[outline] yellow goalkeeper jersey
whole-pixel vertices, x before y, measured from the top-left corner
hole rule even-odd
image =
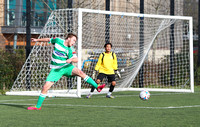
[[[117,58],[115,53],[112,54],[112,52],[108,53],[103,52],[103,54],[101,53],[98,59],[98,61],[95,67],[95,70],[98,71],[100,72],[98,73],[111,74],[115,74],[114,71],[115,70],[117,70],[118,69]],[[103,55],[104,53],[104,57]],[[103,60],[102,58],[103,56]]]

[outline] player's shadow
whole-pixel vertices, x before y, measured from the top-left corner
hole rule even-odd
[[[20,105],[14,104],[10,104],[0,103],[0,105],[3,105],[13,107],[25,109],[27,109],[27,106],[26,105],[22,105],[18,104]]]

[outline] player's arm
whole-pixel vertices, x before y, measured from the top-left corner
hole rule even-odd
[[[114,59],[113,64],[113,69],[116,70],[118,69],[118,66],[116,54],[114,52],[113,56],[114,54],[114,58],[113,61]]]
[[[102,57],[103,55],[101,53],[98,59],[97,63],[95,67],[95,70],[93,71],[92,78],[95,79],[99,69],[102,63]]]
[[[116,54],[114,52],[114,58],[113,67],[115,71],[115,75],[116,73],[119,79],[121,78],[121,75],[119,71],[118,70],[118,66]]]
[[[31,38],[31,41],[34,42],[50,42],[50,39],[52,38],[40,38],[42,39]]]
[[[101,53],[98,59],[97,63],[95,67],[95,70],[98,71],[101,66],[102,62],[102,59],[103,55]]]
[[[72,63],[70,62],[74,63],[77,63],[78,62],[78,58],[77,57],[73,57],[71,58],[66,60],[67,63]]]
[[[70,62],[74,63],[77,63],[78,62],[78,58],[76,54],[75,48],[72,46],[70,47],[72,52],[69,54],[69,59],[66,60],[67,63],[72,63]]]

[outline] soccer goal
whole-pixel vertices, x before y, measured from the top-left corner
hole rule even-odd
[[[66,33],[72,32],[78,35],[78,41],[74,47],[77,51],[79,62],[74,65],[83,71],[88,75],[91,76],[99,56],[104,50],[104,44],[108,42],[113,44],[112,50],[116,53],[118,60],[118,67],[122,77],[121,79],[116,78],[117,84],[114,91],[131,90],[139,91],[145,89],[152,91],[186,92],[194,92],[193,69],[193,30],[192,17],[177,16],[159,15],[140,14],[132,13],[106,11],[85,9],[79,9],[64,9],[56,10],[52,12],[39,37],[40,38],[49,38],[56,37],[65,38]],[[10,95],[32,95],[38,96],[45,82],[47,76],[50,71],[49,65],[50,63],[53,46],[43,42],[37,42],[33,48],[28,58],[22,68],[10,91],[5,94]],[[69,78],[63,77],[56,83],[55,83],[48,93],[50,95],[72,97],[81,97],[81,95],[88,94],[90,90],[90,85],[86,83],[79,77]],[[103,94],[108,91],[109,86],[106,79],[102,81],[108,84],[102,91]]]

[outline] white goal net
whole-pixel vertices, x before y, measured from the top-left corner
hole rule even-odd
[[[104,44],[108,42],[113,44],[112,50],[116,53],[118,61],[118,67],[122,77],[121,79],[116,78],[117,84],[114,91],[129,90],[138,90],[147,89],[151,91],[161,91],[184,92],[194,92],[193,73],[193,59],[192,18],[190,17],[177,16],[155,15],[116,12],[96,10],[84,9],[63,9],[53,11],[40,34],[39,38],[48,38],[59,37],[64,39],[67,33],[72,32],[78,35],[78,40],[75,46],[78,56],[79,62],[75,65],[88,75],[91,76],[99,56],[104,50]],[[39,95],[47,76],[50,71],[49,64],[50,64],[53,45],[43,42],[36,43],[13,85],[12,89],[5,94],[10,95]],[[49,90],[48,95],[53,94],[57,96],[79,97],[90,92],[90,85],[84,82],[81,78],[77,77],[71,78],[63,77]],[[103,80],[107,85],[105,89],[103,89],[102,93],[107,92],[110,84],[107,83],[107,79]]]

